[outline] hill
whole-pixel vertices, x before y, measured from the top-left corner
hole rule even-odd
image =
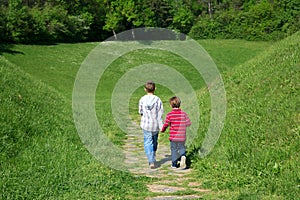
[[[1,177],[0,181],[1,199],[97,199],[102,196],[105,199],[123,199],[127,196],[140,194],[142,197],[147,190],[143,183],[146,180],[142,178],[136,178],[124,172],[115,171],[104,167],[88,153],[82,144],[74,126],[71,109],[68,100],[56,90],[35,79],[15,65],[0,56],[0,100],[1,104],[0,121],[0,132],[1,144],[0,165]]]
[[[247,62],[223,73],[223,79],[225,84],[227,97],[227,115],[224,129],[217,145],[211,155],[203,159],[196,159],[194,163],[197,170],[196,174],[204,183],[209,188],[213,187],[217,190],[229,190],[232,195],[238,199],[254,198],[259,199],[271,198],[280,199],[295,199],[299,197],[300,169],[299,165],[300,133],[299,91],[300,63],[300,32],[279,42],[266,51]],[[206,90],[201,89],[199,93],[203,117],[200,123],[199,139],[195,141],[193,153],[197,155],[209,121],[209,97]]]
[[[70,103],[71,89],[70,84],[74,79],[84,53],[73,50],[82,49],[82,44],[70,44],[51,46],[17,46],[24,54],[0,56],[0,99],[1,103],[0,122],[1,151],[0,182],[2,199],[16,199],[20,198],[35,199],[96,199],[100,196],[107,199],[120,199],[149,196],[145,183],[152,180],[142,177],[134,177],[130,174],[104,167],[87,152],[80,140],[74,126]],[[189,151],[194,156],[192,165],[195,178],[202,182],[204,187],[218,191],[210,198],[243,199],[295,199],[299,194],[300,171],[299,166],[299,102],[300,34],[298,33],[278,43],[264,51],[260,50],[250,56],[251,60],[247,61],[246,57],[235,59],[238,48],[234,48],[235,44],[231,45],[229,54],[224,56],[218,48],[220,44],[216,43],[216,51],[211,55],[219,55],[217,62],[222,63],[221,57],[226,58],[226,63],[221,70],[227,93],[227,115],[224,130],[213,152],[203,159],[199,159],[197,155],[209,121],[210,104],[207,90],[203,88],[197,91],[201,110],[199,137]],[[87,44],[84,52],[88,52],[94,45]],[[128,67],[127,60],[123,58],[120,62]],[[108,72],[107,80],[112,79],[109,73],[113,73],[113,69]],[[244,54],[251,54],[247,49]],[[114,131],[114,127],[107,127]],[[169,62],[175,62],[170,58]]]

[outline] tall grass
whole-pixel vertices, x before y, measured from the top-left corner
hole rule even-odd
[[[0,125],[1,151],[0,157],[1,161],[0,169],[1,173],[0,185],[1,199],[122,199],[139,194],[142,197],[146,195],[147,191],[144,183],[146,179],[133,176],[127,173],[113,170],[103,166],[88,153],[81,142],[75,129],[70,108],[68,99],[54,89],[35,79],[2,57],[0,59],[0,86],[1,90],[0,97],[1,104]]]
[[[300,32],[274,45],[267,51],[242,65],[237,66],[223,74],[228,101],[227,115],[224,130],[217,146],[210,156],[204,159],[197,159],[194,166],[196,170],[195,174],[201,179],[206,187],[213,188],[217,190],[230,190],[231,198],[240,199],[254,198],[259,199],[297,199],[300,195],[300,161],[299,157],[300,141],[299,89],[300,65]],[[193,151],[196,153],[200,146],[209,118],[204,116],[199,138],[194,144],[197,148]],[[202,103],[207,104],[209,98],[206,91],[202,91],[199,95]],[[209,111],[206,109],[202,111],[204,115]]]

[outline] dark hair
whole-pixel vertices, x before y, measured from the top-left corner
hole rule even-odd
[[[153,93],[155,90],[155,83],[152,81],[150,80],[146,82],[145,86],[146,92],[151,93]]]
[[[172,108],[180,108],[181,101],[179,97],[175,96],[173,96],[173,97],[169,99],[169,102]]]

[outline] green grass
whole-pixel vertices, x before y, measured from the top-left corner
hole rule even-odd
[[[101,198],[106,199],[123,199],[130,196],[134,196],[139,195],[144,197],[147,193],[144,183],[147,179],[143,178],[136,178],[127,173],[119,171],[115,171],[103,166],[88,153],[82,144],[74,127],[71,110],[69,106],[69,100],[65,96],[41,82],[37,81],[14,65],[10,63],[2,57],[0,58],[1,90],[1,124],[0,128],[1,138],[1,163],[0,167],[1,175],[0,183],[1,187],[1,199],[97,199]]]
[[[97,44],[93,43],[84,43],[80,44],[61,44],[45,46],[35,45],[16,45],[0,52],[6,58],[0,57],[1,105],[0,123],[1,151],[1,194],[3,199],[100,199],[130,199],[138,196],[142,199],[149,195],[145,185],[150,179],[142,177],[135,177],[127,173],[113,170],[104,166],[90,155],[82,144],[74,126],[71,107],[72,90],[76,74],[84,58]],[[193,158],[194,176],[206,187],[215,191],[212,196],[205,196],[212,199],[295,199],[299,194],[300,177],[299,170],[299,100],[299,44],[300,36],[297,34],[273,46],[264,42],[248,42],[240,40],[209,40],[199,41],[212,56],[222,74],[226,88],[228,104],[225,128],[217,145],[210,155],[203,159]],[[201,114],[199,137],[189,151],[191,155],[198,151],[209,121],[209,96],[199,83],[199,76],[195,76],[194,70],[188,63],[174,55],[166,52],[149,50],[130,52],[114,61],[102,77],[97,89],[96,102],[97,117],[104,131],[115,144],[121,145],[125,135],[116,125],[111,114],[110,98],[115,84],[122,75],[134,66],[154,61],[171,66],[184,75],[197,93]],[[144,92],[141,86],[133,94],[130,101],[130,112],[134,119],[138,121],[137,102]],[[167,102],[172,93],[165,87],[158,85],[157,94],[163,101],[167,112],[169,108]]]
[[[251,198],[260,199],[296,199],[299,195],[300,172],[299,163],[300,134],[299,119],[299,92],[300,62],[300,33],[280,42],[267,51],[244,64],[224,73],[223,78],[225,83],[228,103],[225,127],[217,146],[210,156],[202,160],[195,161],[195,173],[204,183],[208,188],[214,188],[221,191],[227,189],[232,194],[230,198],[239,199],[247,199]],[[201,137],[195,143],[198,148],[206,129],[201,129]],[[201,102],[207,102],[209,97],[201,94]],[[209,119],[207,117],[202,122],[207,125]],[[207,109],[202,112],[208,113]]]
[[[240,65],[255,57],[259,55],[268,49],[272,44],[271,42],[265,42],[261,41],[259,42],[255,42],[240,40],[200,40],[199,42],[203,47],[210,55],[213,59],[217,66],[220,71],[223,72],[231,69],[235,66]]]
[[[67,99],[71,100],[74,81],[79,67],[87,55],[98,43],[82,43],[80,44],[67,44],[45,45],[17,45],[13,46],[13,50],[7,51],[13,53],[4,53],[5,57],[12,63],[18,66],[23,70],[28,73],[36,79],[42,81],[47,84],[51,86],[67,97]]]

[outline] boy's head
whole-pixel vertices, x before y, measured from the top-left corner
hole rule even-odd
[[[145,91],[148,93],[154,93],[155,89],[155,83],[152,81],[150,80],[146,82],[145,87]]]
[[[170,97],[169,102],[172,108],[180,108],[181,101],[179,97],[175,96],[171,98]]]

